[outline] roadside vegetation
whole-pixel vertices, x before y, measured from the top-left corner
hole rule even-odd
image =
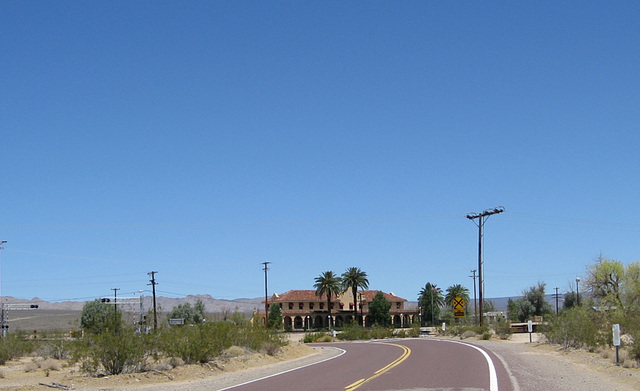
[[[166,321],[154,332],[141,325],[126,324],[119,310],[99,301],[86,303],[81,319],[84,332],[71,335],[67,333],[41,333],[36,337],[27,333],[11,334],[0,342],[0,366],[10,360],[28,356],[39,357],[33,362],[46,366],[45,371],[58,369],[63,366],[78,364],[82,371],[94,376],[141,372],[169,368],[185,364],[206,363],[224,355],[257,352],[274,355],[287,343],[281,334],[266,328],[258,321],[253,322],[241,314],[233,314],[227,320],[204,322],[204,308],[198,304],[194,307],[182,305],[172,311],[173,316],[185,315],[188,319],[188,324],[170,326]]]

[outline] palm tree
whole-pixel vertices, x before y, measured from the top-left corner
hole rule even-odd
[[[341,275],[342,285],[343,291],[347,291],[350,287],[352,292],[354,303],[354,319],[357,323],[357,311],[358,307],[357,294],[358,288],[362,288],[364,290],[368,288],[369,284],[367,277],[367,273],[363,271],[357,267],[350,267]]]
[[[430,318],[432,326],[439,315],[440,308],[444,303],[444,301],[440,290],[436,286],[435,284],[427,283],[424,288],[423,287],[419,293],[418,302],[422,317],[422,322],[427,322]]]
[[[330,322],[331,316],[331,300],[333,295],[338,296],[342,292],[341,283],[341,279],[331,271],[325,271],[319,276],[315,278],[314,288],[316,288],[316,295],[320,297],[326,293],[327,298],[329,315],[328,314],[329,323],[329,327],[331,326]]]

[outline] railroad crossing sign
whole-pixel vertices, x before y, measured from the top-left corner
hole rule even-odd
[[[456,297],[453,301],[454,318],[460,318],[465,316],[465,300],[461,297]]]

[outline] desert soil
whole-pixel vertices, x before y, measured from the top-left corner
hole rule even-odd
[[[337,354],[334,349],[310,347],[299,342],[301,334],[291,334],[291,343],[275,356],[257,353],[231,358],[220,359],[207,364],[181,366],[171,369],[159,370],[142,373],[100,377],[90,377],[80,371],[77,366],[66,367],[63,362],[50,361],[45,362],[32,358],[25,358],[10,362],[0,368],[0,390],[55,390],[47,386],[60,385],[77,390],[127,390],[144,391],[149,390],[170,391],[219,389],[322,360]],[[553,345],[534,343],[528,343],[528,335],[516,335],[509,341],[472,341],[488,347],[509,363],[509,369],[514,377],[528,379],[519,383],[519,390],[579,390],[584,391],[605,389],[623,391],[640,390],[640,369],[615,366],[614,356],[577,351],[566,352]]]

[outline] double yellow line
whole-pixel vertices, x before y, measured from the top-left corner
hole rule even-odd
[[[376,371],[373,376],[365,379],[361,379],[355,382],[350,385],[345,387],[345,391],[352,391],[358,388],[364,384],[380,376],[392,368],[398,365],[408,358],[411,353],[411,349],[405,346],[397,344],[387,343],[379,343],[381,344],[395,346],[403,349],[403,353],[400,357],[384,367]]]

